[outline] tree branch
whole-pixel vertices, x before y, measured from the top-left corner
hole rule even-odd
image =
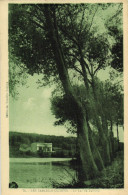
[[[74,65],[72,65],[72,68],[76,70],[78,72],[83,76],[83,74],[81,70]]]
[[[87,79],[90,84],[92,85],[92,82],[88,79]]]
[[[90,23],[89,32],[92,26],[93,22],[93,21],[97,11],[98,11],[98,4],[97,7],[92,18],[91,25]]]
[[[43,14],[43,11],[38,4],[35,4],[35,5],[39,11],[40,10]]]
[[[76,57],[76,55],[69,53],[68,55],[73,57],[78,61],[80,62],[79,58]]]
[[[120,13],[123,9],[122,7],[118,12],[109,19],[109,22],[111,19],[111,21],[120,14]]]
[[[80,34],[80,33],[82,29],[82,24],[84,19],[85,13],[85,8],[82,15],[82,17],[80,25],[79,36]]]
[[[44,29],[44,27],[34,20],[30,18],[30,20],[32,23],[36,23],[34,24],[42,29]]]
[[[95,75],[97,71],[101,69],[102,65],[100,64],[95,70],[93,75]]]
[[[64,33],[67,38],[77,45],[78,45],[77,41],[63,28],[62,27],[62,26],[58,24],[59,29]]]
[[[31,12],[27,11],[27,13],[31,22],[36,24],[36,26],[41,27],[39,28],[44,29],[44,27],[39,23],[33,19],[32,18]],[[36,16],[34,15],[35,18],[38,18]],[[38,20],[39,19],[37,19],[37,20]]]
[[[85,66],[87,69],[90,75],[91,75],[91,71],[90,70],[86,59],[84,59]]]

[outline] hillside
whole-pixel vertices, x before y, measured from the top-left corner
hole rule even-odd
[[[54,150],[60,150],[56,152],[56,157],[72,157],[72,152],[74,155],[74,151],[76,148],[76,138],[72,137],[55,136],[38,134],[30,133],[11,132],[9,132],[9,133],[9,153],[10,157],[29,157],[36,156],[36,154],[33,154],[30,152],[29,151],[25,152],[19,150],[22,145],[27,145],[28,147],[33,143],[37,142],[44,143],[52,143],[53,149]]]

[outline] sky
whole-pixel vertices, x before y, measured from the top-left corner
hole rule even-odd
[[[18,94],[18,99],[16,100],[11,97],[10,96],[9,109],[9,123],[10,131],[36,133],[48,135],[56,135],[71,136],[71,134],[67,133],[66,134],[66,129],[62,126],[56,126],[56,127],[53,125],[56,120],[50,109],[50,98],[52,90],[52,88],[44,87],[38,88],[38,84],[36,82],[38,78],[37,74],[34,76],[29,76],[27,80],[27,85],[21,86],[18,88],[19,96]]]

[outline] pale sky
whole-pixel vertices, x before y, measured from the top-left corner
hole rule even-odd
[[[38,89],[38,85],[36,82],[38,77],[36,75],[34,76],[29,76],[27,82],[28,88],[26,85],[22,86],[18,89],[19,95],[17,100],[12,99],[12,97],[10,97],[9,111],[9,123],[10,131],[24,132],[35,133],[50,135],[58,135],[69,136],[72,134],[66,133],[66,129],[62,126],[53,126],[53,122],[54,123],[56,119],[55,118],[51,113],[50,108],[50,99],[52,89],[47,87],[42,87]]]

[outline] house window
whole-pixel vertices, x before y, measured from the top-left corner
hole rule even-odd
[[[39,151],[42,151],[42,147],[39,147]]]

